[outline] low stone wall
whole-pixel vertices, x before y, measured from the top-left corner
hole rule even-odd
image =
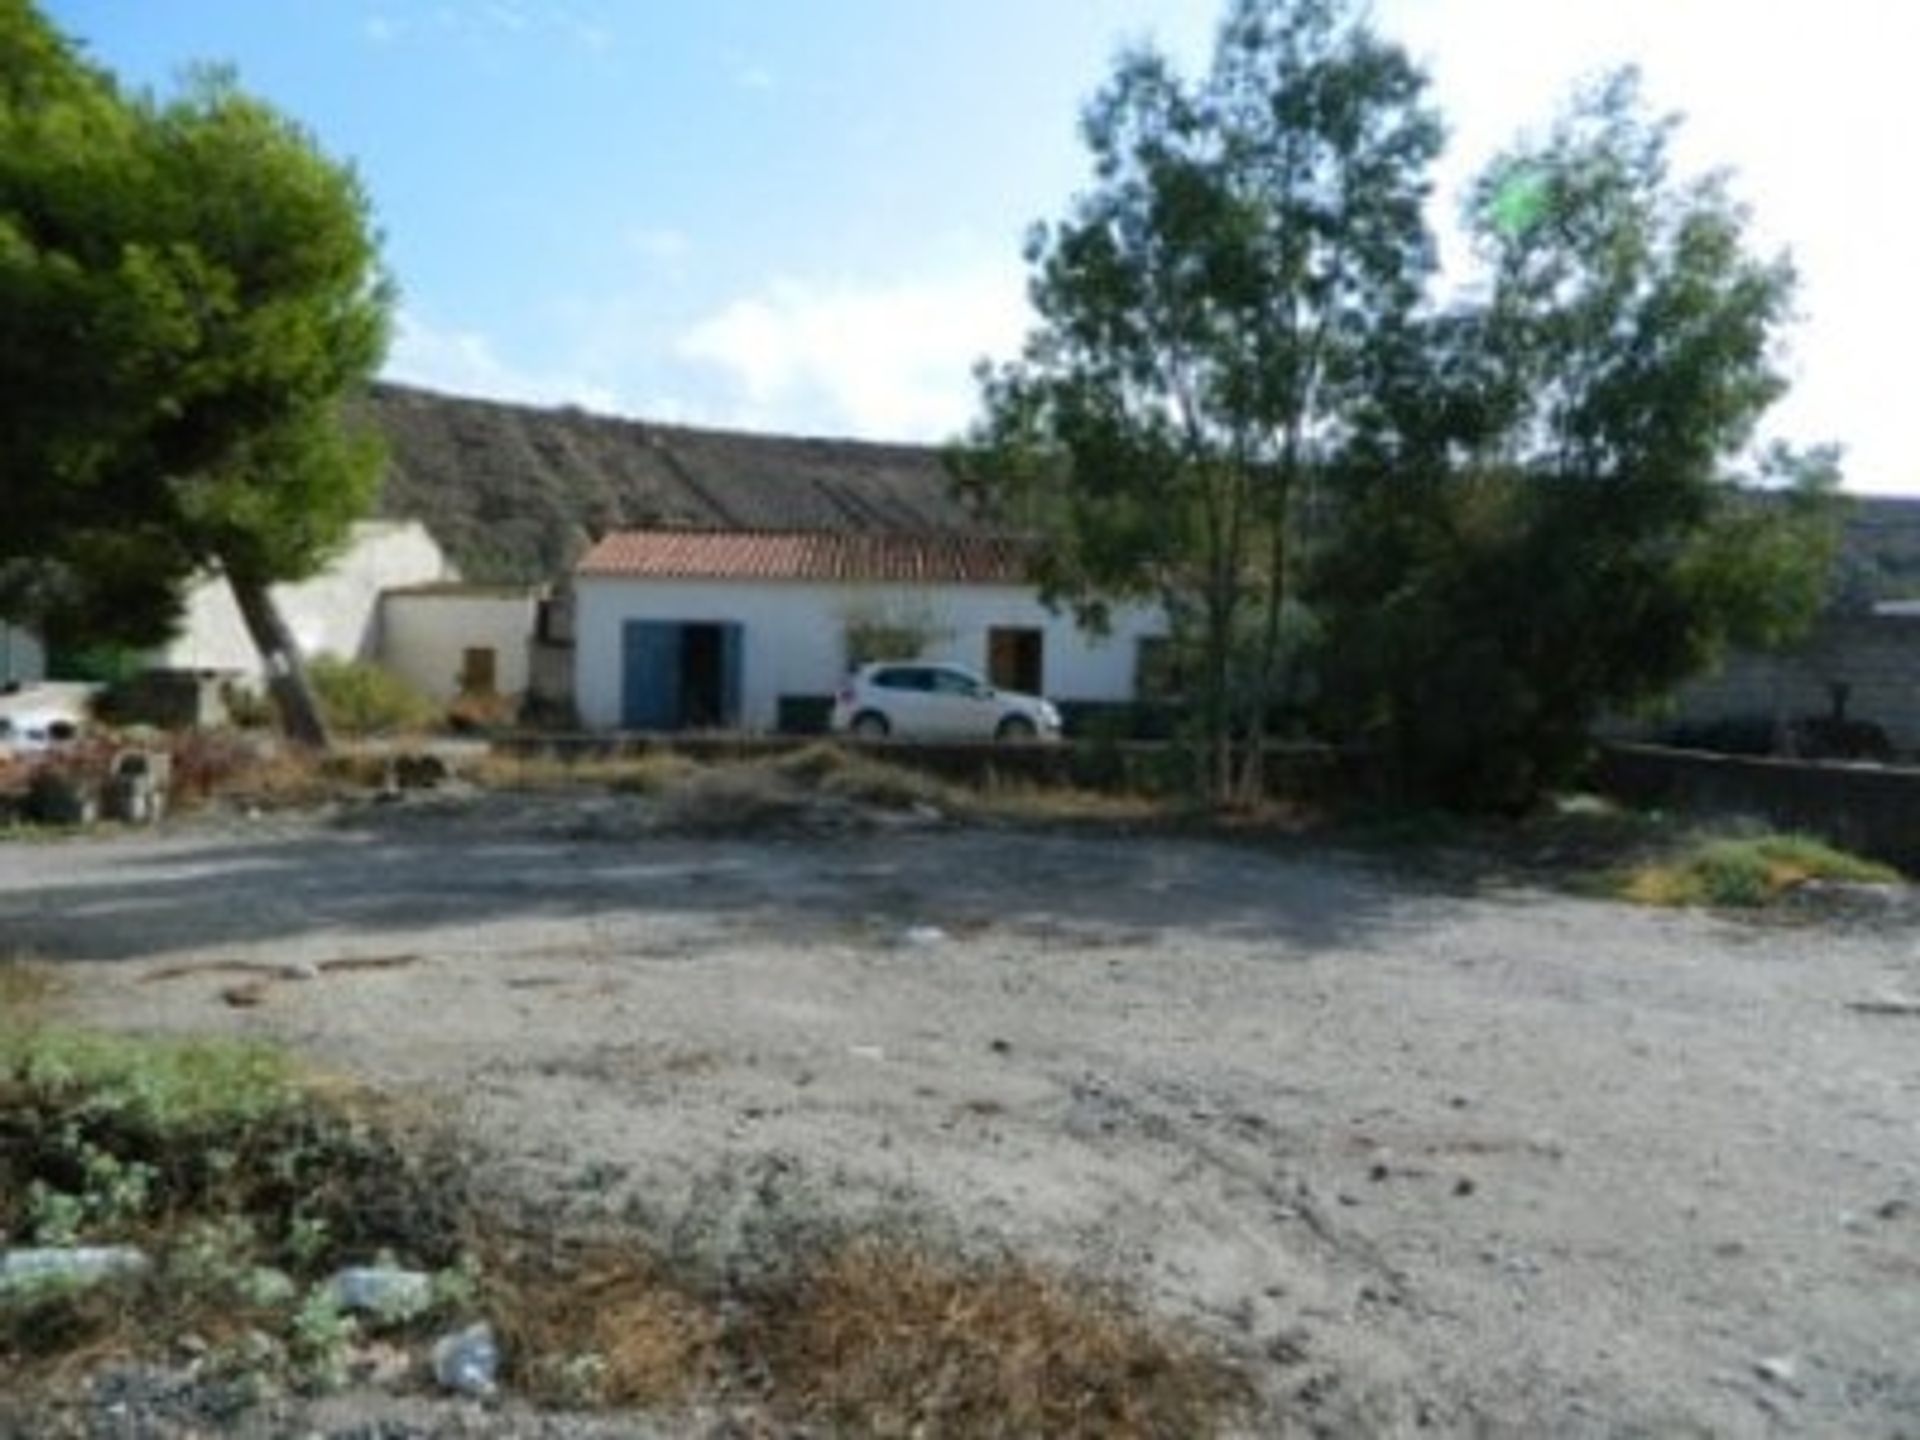
[[[1826,763],[1719,755],[1632,744],[1603,745],[1595,773],[1600,790],[1627,803],[1715,814],[1754,816],[1780,828],[1806,831],[1847,849],[1920,875],[1920,768]]]

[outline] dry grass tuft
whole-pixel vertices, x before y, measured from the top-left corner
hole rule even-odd
[[[487,1267],[486,1301],[503,1339],[511,1384],[539,1400],[570,1406],[619,1407],[673,1405],[711,1384],[721,1369],[723,1326],[715,1311],[665,1279],[652,1257],[634,1247],[598,1242],[570,1248],[552,1246],[538,1255],[500,1245]]]
[[[703,767],[680,752],[660,750],[629,757],[569,760],[551,756],[518,756],[493,752],[475,761],[467,774],[483,788],[499,790],[543,791],[602,788],[633,794],[655,794],[698,773]]]
[[[62,982],[53,969],[26,956],[15,954],[0,957],[0,1028],[31,1020],[42,1005],[59,991]]]
[[[675,751],[656,751],[618,764],[605,782],[615,793],[657,795],[679,784],[686,783],[703,773],[705,767],[688,757]]]
[[[1049,786],[1023,782],[1001,782],[967,799],[966,808],[971,814],[1031,823],[1074,823],[1143,824],[1162,821],[1177,813],[1166,801],[1141,794],[1111,793],[1070,786]]]
[[[1220,1361],[1150,1324],[1117,1299],[1079,1286],[1038,1267],[1007,1260],[974,1264],[951,1261],[890,1240],[854,1240],[804,1268],[792,1292],[760,1319],[756,1340],[783,1404],[802,1416],[855,1433],[883,1436],[979,1436],[1194,1437],[1214,1433],[1245,1398],[1243,1382]]]

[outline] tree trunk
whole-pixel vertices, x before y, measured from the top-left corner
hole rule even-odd
[[[301,746],[323,752],[331,748],[330,738],[317,699],[307,675],[299,647],[272,600],[266,585],[228,570],[229,583],[241,615],[263,663],[271,695],[288,738]]]
[[[1206,599],[1206,633],[1204,639],[1204,691],[1203,698],[1208,798],[1218,806],[1231,802],[1233,787],[1232,718],[1231,709],[1231,637],[1233,613],[1232,600],[1223,593],[1224,582],[1215,575],[1212,593]]]

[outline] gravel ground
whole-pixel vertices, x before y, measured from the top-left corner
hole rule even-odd
[[[1788,925],[1639,910],[1520,887],[1440,885],[1366,857],[1157,837],[905,824],[697,839],[658,832],[634,800],[490,797],[0,849],[0,946],[72,963],[66,1006],[91,1024],[268,1035],[356,1077],[434,1096],[482,1146],[501,1191],[562,1212],[636,1203],[736,1244],[744,1205],[917,1214],[1135,1287],[1162,1311],[1194,1321],[1252,1365],[1273,1408],[1262,1432],[1920,1436],[1920,1017],[1855,1005],[1920,992],[1920,929],[1905,898]],[[221,1002],[235,975],[188,962],[306,964],[318,978],[274,980],[253,1009]],[[401,1420],[387,1433],[516,1433],[505,1418]],[[327,967],[354,957],[395,959],[385,968]]]

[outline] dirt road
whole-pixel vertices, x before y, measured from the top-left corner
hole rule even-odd
[[[559,1209],[638,1203],[735,1247],[785,1213],[908,1211],[1136,1285],[1163,1310],[1193,1318],[1253,1364],[1279,1413],[1335,1433],[1920,1435],[1920,1019],[1854,1005],[1920,989],[1920,935],[1899,903],[1868,919],[1764,927],[1508,888],[1473,893],[1419,881],[1363,857],[1271,852],[1194,840],[924,826],[845,834],[686,839],[632,826],[630,800],[493,799],[0,849],[0,946],[72,963],[71,1009],[102,1025],[270,1035],[360,1077],[443,1096],[493,1157],[501,1185]],[[187,961],[310,967],[241,1009],[219,999],[236,975],[215,967],[154,979]]]

